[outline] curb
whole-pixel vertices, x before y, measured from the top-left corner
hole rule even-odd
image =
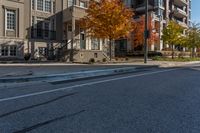
[[[98,70],[82,71],[69,73],[57,74],[45,75],[41,76],[23,77],[18,77],[4,78],[0,78],[0,83],[15,83],[22,82],[39,81],[49,81],[51,83],[62,81],[76,81],[85,79],[98,77],[115,75],[129,73],[137,71],[145,70],[147,68],[154,68],[157,66],[145,66],[143,67],[130,67],[118,68],[102,70]]]

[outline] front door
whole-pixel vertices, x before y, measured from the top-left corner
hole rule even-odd
[[[85,49],[86,48],[85,43],[85,35],[86,34],[82,33],[80,35],[80,49]]]

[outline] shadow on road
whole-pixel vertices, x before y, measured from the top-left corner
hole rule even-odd
[[[81,110],[81,111],[75,113],[65,116],[58,117],[54,119],[49,120],[41,123],[39,123],[30,127],[28,127],[24,129],[13,132],[14,133],[25,133],[32,130],[36,129],[43,126],[57,121],[67,118],[75,116],[84,112],[85,112],[85,110]]]
[[[30,109],[40,106],[48,104],[52,102],[54,102],[69,96],[72,96],[78,93],[76,92],[68,94],[67,94],[56,98],[45,102],[41,103],[26,107],[13,111],[0,115],[0,118],[8,116],[15,113],[19,113],[18,112]]]

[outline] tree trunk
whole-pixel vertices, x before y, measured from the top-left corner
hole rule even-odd
[[[195,48],[192,48],[192,58],[196,57],[195,56]]]
[[[109,50],[110,62],[112,59],[112,39],[109,39]]]
[[[172,45],[172,59],[174,59],[174,45]]]

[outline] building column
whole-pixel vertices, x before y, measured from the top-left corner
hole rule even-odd
[[[74,44],[75,30],[75,17],[73,15],[73,10],[72,13],[72,27],[71,40],[71,44],[70,57],[70,61],[73,61],[74,51]]]

